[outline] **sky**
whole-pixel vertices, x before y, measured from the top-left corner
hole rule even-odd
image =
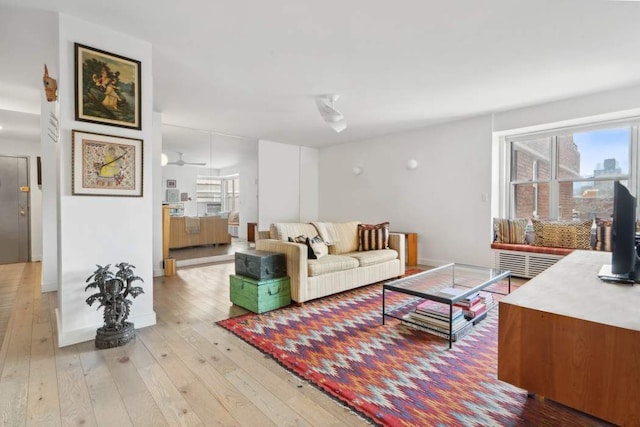
[[[629,152],[630,136],[631,128],[621,128],[607,129],[578,133],[573,134],[573,140],[577,144],[581,159],[580,168],[580,176],[587,177],[593,176],[594,169],[601,169],[606,158],[615,158],[617,162],[617,166],[621,168],[623,173],[629,173]],[[606,147],[606,156],[602,155],[603,147]]]

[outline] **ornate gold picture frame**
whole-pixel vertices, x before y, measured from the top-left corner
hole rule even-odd
[[[75,120],[129,128],[141,130],[141,63],[138,61],[90,47],[75,43]]]

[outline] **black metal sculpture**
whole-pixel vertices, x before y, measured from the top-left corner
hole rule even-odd
[[[130,296],[134,298],[143,293],[142,287],[131,285],[135,280],[144,280],[132,272],[135,266],[123,262],[115,265],[119,269],[115,274],[110,270],[111,264],[104,266],[97,265],[97,269],[85,282],[93,281],[86,286],[85,292],[91,288],[100,290],[85,300],[90,307],[96,301],[100,302],[99,308],[104,306],[104,326],[98,328],[95,341],[96,347],[101,349],[121,346],[135,338],[135,332],[134,323],[125,321],[129,315],[132,301],[126,297]]]

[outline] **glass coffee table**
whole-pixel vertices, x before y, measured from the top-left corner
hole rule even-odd
[[[388,282],[383,285],[382,314],[382,324],[385,325],[385,317],[395,318],[406,324],[448,339],[450,349],[453,341],[477,321],[467,320],[465,316],[475,314],[472,307],[479,307],[479,313],[485,301],[492,300],[492,296],[484,293],[505,295],[511,292],[511,271],[456,263],[451,263],[436,268]],[[395,292],[418,298],[400,298],[391,305],[387,300],[389,292]],[[506,293],[486,288],[504,280],[508,281]],[[497,304],[487,304],[483,307],[487,311]],[[481,316],[487,315],[485,310]],[[468,323],[463,323],[464,318]]]

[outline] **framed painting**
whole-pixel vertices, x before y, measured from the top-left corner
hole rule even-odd
[[[135,60],[79,44],[75,43],[75,120],[136,129],[141,130],[141,62]]]
[[[72,195],[118,196],[126,196],[141,197],[143,193],[143,140],[135,139],[72,130]]]

